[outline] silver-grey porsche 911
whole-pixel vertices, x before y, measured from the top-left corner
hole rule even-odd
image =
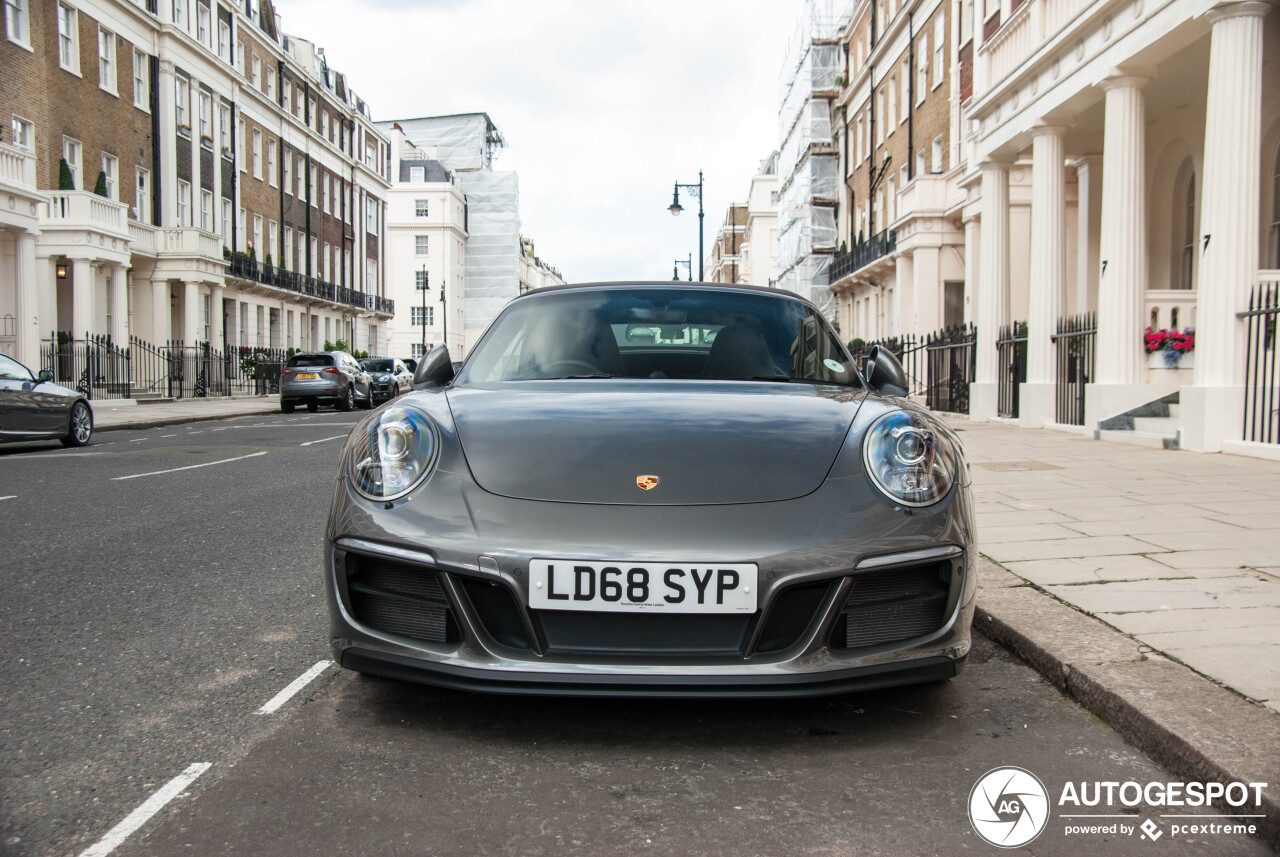
[[[879,348],[858,368],[817,308],[787,291],[712,284],[636,283],[555,287],[517,297],[503,309],[457,372],[442,345],[429,352],[415,370],[415,390],[372,413],[353,430],[343,450],[324,554],[334,659],[350,670],[458,689],[513,693],[733,697],[806,696],[941,680],[957,675],[970,648],[976,561],[970,478],[958,438],[940,419],[907,399],[902,366]]]

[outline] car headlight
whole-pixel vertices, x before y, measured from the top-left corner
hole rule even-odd
[[[390,407],[360,430],[351,447],[348,469],[356,490],[362,495],[374,500],[393,500],[406,494],[423,481],[434,469],[439,454],[439,442],[435,426],[426,414],[411,406]]]
[[[876,487],[890,499],[907,506],[920,507],[936,503],[947,495],[954,481],[956,456],[948,439],[917,416],[907,411],[893,411],[879,418],[868,431],[864,445],[864,458],[868,473]]]

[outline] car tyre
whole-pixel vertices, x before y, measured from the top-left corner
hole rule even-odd
[[[280,404],[281,412],[285,414],[290,414],[294,412],[296,403],[282,400]]]
[[[306,406],[309,413],[314,413],[318,412],[319,406],[318,402],[314,401],[309,401]]]
[[[363,410],[370,410],[374,408],[375,404],[372,388],[370,385],[367,389],[366,395],[360,406]]]
[[[352,410],[354,406],[354,394],[352,386],[348,386],[338,400],[336,404],[337,409],[344,412],[348,412]]]
[[[88,404],[83,400],[78,400],[72,406],[69,422],[68,433],[65,437],[61,438],[61,443],[68,447],[79,447],[88,444],[91,438],[93,430],[93,419],[92,412]]]

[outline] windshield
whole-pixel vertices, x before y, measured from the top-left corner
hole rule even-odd
[[[726,291],[635,287],[549,293],[520,301],[505,309],[471,355],[457,383],[604,377],[725,380],[800,381],[846,385],[859,383],[853,364],[825,321],[804,303],[781,295]]]
[[[361,365],[364,370],[370,372],[394,372],[393,361],[389,359],[368,359],[361,361]]]
[[[307,355],[296,355],[290,358],[287,365],[289,367],[325,367],[334,365],[334,359],[331,355],[325,354],[311,354]]]

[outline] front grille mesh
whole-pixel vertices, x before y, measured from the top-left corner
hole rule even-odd
[[[353,555],[348,557],[348,586],[353,614],[360,623],[377,631],[429,643],[456,643],[460,638],[459,629],[440,581],[439,571]]]
[[[849,649],[896,642],[926,635],[936,631],[943,625],[950,586],[951,563],[943,562],[913,567],[892,569],[856,575],[842,614],[833,632],[832,645]]]

